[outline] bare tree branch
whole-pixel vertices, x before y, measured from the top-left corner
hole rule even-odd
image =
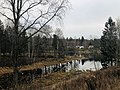
[[[1,11],[0,14],[7,18],[9,20],[13,22],[14,23],[16,23],[12,20],[14,19],[12,19],[5,14],[4,15]]]
[[[20,15],[20,17],[30,10],[30,9],[34,8],[34,7],[39,5],[42,1],[43,0],[40,0],[40,1],[36,3],[36,2],[30,4],[28,8]]]
[[[13,52],[12,57],[14,68],[15,82],[15,86],[17,86],[18,80],[18,65],[19,49],[27,43],[26,41],[33,36],[39,32],[46,34],[49,34],[45,31],[44,27],[51,21],[56,17],[60,19],[62,19],[63,14],[64,15],[66,7],[67,7],[66,4],[68,0],[3,0],[8,2],[6,4],[8,8],[4,7],[2,9],[9,11],[4,13],[0,12],[1,16],[2,15],[8,19],[14,24],[13,29],[13,36],[12,51]],[[23,34],[25,32],[30,29],[34,30],[34,32],[32,32],[30,36],[21,42],[20,41],[21,38],[20,38]],[[13,15],[10,16],[6,15],[9,13]],[[19,25],[23,23],[25,25],[21,25]],[[22,26],[21,30],[20,28]],[[37,11],[36,9],[37,7]],[[35,15],[36,14],[38,15]]]
[[[52,17],[39,28],[39,30],[38,30],[32,34],[26,39],[28,39],[33,36],[37,33],[47,24],[54,18],[61,7],[63,5],[64,1],[63,1],[56,11]]]
[[[1,9],[6,9],[11,11],[12,12],[13,12],[12,9],[4,6],[1,6]]]
[[[21,32],[18,36],[19,38],[22,33],[23,33],[36,23],[36,22],[42,15],[42,14],[36,18],[32,23],[33,24],[30,24],[27,28],[22,31],[24,32]]]

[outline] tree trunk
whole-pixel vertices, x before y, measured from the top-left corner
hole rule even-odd
[[[30,47],[30,40],[28,43],[28,56],[30,59],[31,55],[31,53],[30,50],[31,52]]]
[[[0,62],[1,60],[1,46],[0,48]]]
[[[18,71],[19,73],[18,67],[14,67],[14,78],[13,76],[14,80],[14,86],[15,84],[14,89],[15,90],[17,90],[18,84]]]
[[[14,28],[15,32],[14,30],[14,39],[13,43],[14,41],[13,48],[13,58],[12,56],[13,61],[13,65],[14,69],[13,68],[14,72],[14,78],[13,76],[14,80],[13,78],[14,82],[14,87],[15,85],[14,89],[17,90],[18,84],[18,71],[19,73],[18,66],[18,56],[19,50],[18,52],[19,48],[19,44],[20,44],[18,36],[18,22],[16,22],[16,24]]]
[[[1,59],[1,46],[0,48],[0,61]]]
[[[15,47],[13,53],[13,58],[12,58],[14,61],[13,65],[14,69],[13,68],[14,72],[14,78],[13,76],[14,80],[15,90],[17,90],[18,84],[18,71],[19,73],[18,66],[18,51],[17,42],[17,38],[15,42]]]
[[[113,66],[113,60],[111,60],[111,66]]]

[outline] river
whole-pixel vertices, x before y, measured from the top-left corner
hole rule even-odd
[[[102,67],[101,63],[99,62],[101,61],[92,61],[86,60],[88,61],[78,60],[72,60],[72,61],[65,63],[63,63],[61,64],[62,63],[58,64],[49,66],[46,66],[40,69],[42,69],[42,74],[44,74],[56,72],[60,71],[65,72],[70,72],[71,70],[78,71],[79,70],[84,71],[89,70],[93,71],[100,70]]]

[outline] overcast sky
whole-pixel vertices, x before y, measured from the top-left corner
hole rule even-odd
[[[67,11],[66,17],[64,19],[64,23],[63,32],[65,37],[74,37],[74,39],[76,35],[76,38],[83,36],[86,38],[92,38],[97,37],[99,38],[102,34],[102,30],[104,29],[104,25],[110,15],[114,20],[119,17],[120,17],[120,0],[68,0],[71,2],[72,8],[68,13]]]

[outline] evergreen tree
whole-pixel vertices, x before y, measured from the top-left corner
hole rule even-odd
[[[2,52],[5,56],[6,53],[9,53],[10,55],[11,49],[11,42],[9,38],[9,35],[7,29],[4,30],[3,43]]]
[[[81,46],[83,46],[84,41],[84,37],[82,35],[81,42]]]
[[[103,57],[102,61],[104,64],[105,65],[111,62],[111,67],[113,65],[113,61],[117,60],[116,59],[116,55],[117,43],[117,37],[115,23],[110,16],[107,23],[106,21],[105,27],[103,32],[103,36],[101,38],[101,53]]]
[[[94,47],[95,49],[99,49],[100,47],[100,39],[94,39],[93,44],[94,42]]]
[[[13,50],[13,40],[14,36],[13,32],[13,28],[7,25],[5,29],[5,33],[6,41],[5,39],[6,43],[6,48],[8,53],[8,50],[11,56],[12,56],[13,51],[12,53]]]
[[[26,43],[20,47],[19,48],[19,54],[20,54],[24,55],[26,52],[28,48],[28,44]],[[22,42],[23,42],[28,39],[26,38],[28,37],[25,31],[24,33],[22,33],[19,39],[19,43]]]
[[[42,47],[45,59],[47,57],[48,45],[48,38],[45,36],[43,36],[42,41]]]
[[[54,50],[54,52],[55,58],[57,56],[58,46],[59,41],[57,40],[59,39],[57,35],[54,34],[53,37],[53,41],[52,46]]]
[[[118,35],[117,46],[117,61],[118,63],[116,64],[120,66],[120,18],[118,18],[117,21],[117,31]]]
[[[59,39],[58,50],[59,58],[63,58],[65,54],[66,49],[65,51],[66,48],[65,45],[64,41],[65,43],[65,39]]]
[[[42,46],[40,44],[41,40],[39,33],[38,36],[34,36],[34,38],[35,46],[34,44],[36,56],[39,57],[41,53],[40,50],[42,49],[40,47]]]
[[[4,46],[3,43],[4,33],[3,35],[4,30],[4,26],[1,20],[0,21],[0,57],[1,59],[1,54],[3,46]]]

